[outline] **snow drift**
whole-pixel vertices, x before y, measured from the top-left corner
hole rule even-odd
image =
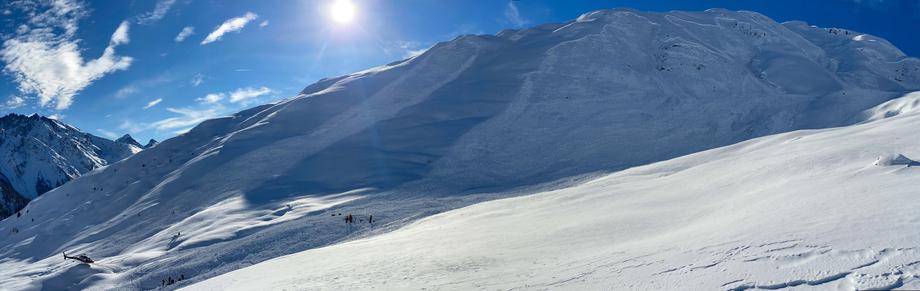
[[[33,202],[27,220],[4,220],[0,226],[0,284],[17,289],[38,289],[53,283],[60,288],[157,288],[166,277],[183,275],[194,282],[271,258],[395,228],[415,219],[481,201],[568,186],[583,179],[767,135],[799,129],[839,126],[860,122],[865,110],[920,87],[920,60],[909,58],[883,39],[845,30],[816,28],[800,23],[777,23],[757,13],[724,11],[649,13],[626,10],[606,10],[586,14],[571,22],[504,31],[496,35],[463,36],[437,45],[420,56],[345,76],[322,80],[304,89],[299,96],[202,123],[191,131],[57,188]],[[380,224],[346,229],[337,213],[373,214]],[[57,257],[64,251],[87,253],[100,263],[88,269],[79,269]],[[11,228],[22,231],[8,236]]]

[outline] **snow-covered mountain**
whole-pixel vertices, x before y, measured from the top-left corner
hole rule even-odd
[[[185,277],[182,286],[275,257],[397,228],[422,217],[487,200],[569,187],[601,175],[772,134],[802,129],[842,126],[873,120],[878,112],[866,110],[920,88],[920,60],[908,57],[882,38],[846,30],[817,28],[797,22],[779,24],[758,13],[725,11],[649,13],[620,9],[591,12],[571,22],[504,31],[496,35],[463,36],[435,46],[420,56],[349,75],[321,80],[289,99],[204,122],[193,129],[109,167],[94,171],[34,200],[25,219],[0,221],[0,285],[16,289],[157,288],[167,277]],[[86,253],[99,263],[90,267],[61,260],[60,252]],[[375,216],[376,224],[345,225],[339,213]]]
[[[114,141],[125,144],[131,145],[138,148],[142,148],[145,147],[138,142],[129,134],[126,134]]]
[[[150,139],[146,145],[142,145],[129,134],[126,134],[114,141],[125,144],[131,145],[137,148],[144,149],[155,146],[159,142],[154,139]]]
[[[83,132],[62,122],[37,115],[28,116],[15,114],[10,114],[0,118],[0,198],[0,218],[4,218],[22,209],[28,201],[87,172],[120,160],[139,151],[140,147],[115,142]]]
[[[523,197],[491,201],[433,216],[394,232],[275,259],[223,275],[187,288],[193,290],[556,290],[784,290],[917,290],[920,286],[920,249],[917,244],[920,221],[915,185],[920,184],[920,163],[910,160],[920,157],[916,141],[920,139],[920,112],[914,110],[857,126],[779,134],[615,173],[577,186]],[[898,101],[909,103],[920,102],[920,92]]]

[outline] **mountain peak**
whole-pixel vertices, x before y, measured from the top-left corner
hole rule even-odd
[[[136,146],[140,148],[144,147],[138,142],[129,134],[126,134],[121,137],[115,140],[117,142]]]
[[[149,148],[154,146],[158,144],[159,143],[158,141],[154,139],[150,139],[147,144],[142,147],[145,148]]]
[[[58,186],[89,171],[122,159],[140,150],[125,143],[117,142],[88,134],[63,122],[36,114],[25,115],[12,113],[0,118],[0,174],[0,219],[21,210],[29,201]]]

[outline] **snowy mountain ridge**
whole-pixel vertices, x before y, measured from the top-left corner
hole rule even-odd
[[[129,134],[126,134],[114,141],[125,144],[131,145],[138,148],[143,149],[149,148],[155,146],[159,142],[154,139],[150,139],[146,145],[142,145]]]
[[[121,137],[115,140],[117,142],[135,146],[135,147],[140,148],[145,147],[138,142],[129,134],[126,134]]]
[[[851,31],[818,28],[795,22],[779,24],[758,13],[725,11],[648,13],[618,9],[588,13],[574,21],[488,35],[464,36],[436,45],[420,56],[345,76],[320,80],[292,98],[204,122],[187,132],[111,166],[94,171],[34,200],[26,219],[0,221],[0,233],[19,232],[0,237],[0,285],[18,289],[154,289],[167,277],[183,275],[193,283],[268,259],[401,227],[419,218],[483,201],[575,185],[586,176],[597,176],[764,136],[801,129],[835,127],[867,122],[871,109],[920,87],[920,60],[908,57],[883,39]],[[373,215],[379,224],[345,227],[337,213]],[[80,267],[60,260],[61,251],[89,254],[99,264]]]
[[[4,218],[22,209],[28,201],[87,172],[120,160],[139,151],[140,147],[118,143],[82,132],[78,129],[56,120],[36,115],[29,116],[14,114],[10,114],[0,118],[0,156],[0,194],[0,218]]]

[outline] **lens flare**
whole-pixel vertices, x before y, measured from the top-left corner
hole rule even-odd
[[[353,3],[349,0],[335,0],[330,7],[330,15],[332,20],[338,23],[346,24],[352,22],[355,16],[356,12],[356,8]]]

